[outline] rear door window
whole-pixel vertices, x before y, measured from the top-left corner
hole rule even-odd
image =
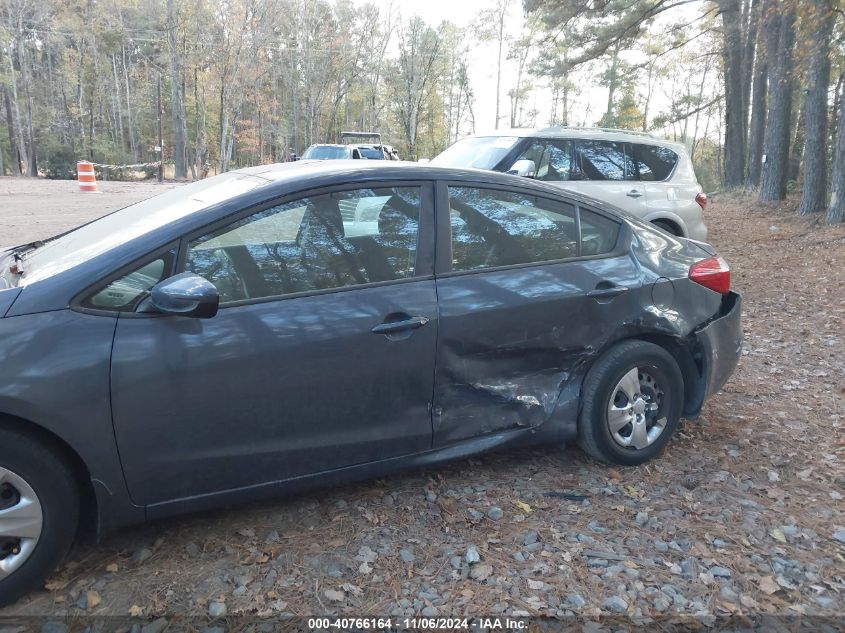
[[[463,271],[576,257],[578,253],[578,233],[575,207],[568,204],[525,194],[470,187],[449,187],[452,246],[452,271]]]
[[[634,159],[639,179],[643,181],[662,181],[668,179],[677,164],[678,158],[677,154],[668,148],[655,145],[633,144]]]
[[[633,162],[626,151],[625,143],[618,142],[591,140],[578,140],[576,146],[576,159],[574,167],[574,173],[577,180],[602,180],[619,181],[635,179],[635,172],[633,166]]]

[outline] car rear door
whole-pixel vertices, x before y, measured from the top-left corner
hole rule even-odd
[[[621,142],[589,139],[577,139],[575,145],[575,157],[573,171],[573,179],[577,184],[577,191],[623,209],[641,218],[645,218],[649,211],[645,187],[637,179],[633,161],[630,155],[630,144]]]
[[[433,221],[432,186],[429,182],[386,183],[313,192],[276,201],[185,237],[180,254],[181,267],[214,282],[222,298],[218,315],[209,319],[130,314],[118,318],[112,361],[112,401],[115,431],[129,488],[135,503],[146,505],[234,490],[430,449],[432,438],[430,410],[433,387],[437,315],[432,242]]]
[[[511,429],[537,427],[558,415],[572,416],[562,403],[572,404],[579,372],[625,320],[639,311],[641,282],[639,270],[626,248],[628,229],[611,216],[575,207],[561,198],[539,196],[534,192],[455,182],[438,184],[438,241],[437,286],[439,302],[439,327],[433,422],[435,446]]]

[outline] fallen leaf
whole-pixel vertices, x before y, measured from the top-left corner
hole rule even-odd
[[[780,590],[780,588],[772,576],[766,576],[762,577],[758,583],[759,588],[768,595],[771,595],[775,593]]]
[[[527,503],[520,500],[516,500],[515,504],[518,508],[527,514],[532,512],[533,510],[531,506]]]
[[[473,579],[479,581],[483,581],[490,577],[493,573],[493,569],[491,565],[487,564],[482,564],[478,565],[471,566],[470,577]]]
[[[132,605],[129,610],[130,617],[142,617],[144,612],[144,608],[138,605]]]
[[[729,613],[733,613],[739,610],[734,603],[724,600],[720,600],[718,604],[719,609]]]
[[[92,590],[87,592],[86,597],[86,608],[91,609],[96,608],[102,601],[102,599],[98,592]]]
[[[356,585],[349,583],[344,583],[341,587],[343,590],[355,596],[359,596],[363,594],[363,590]]]
[[[119,566],[115,563],[110,563],[110,564],[106,566],[106,571],[111,573],[115,573],[119,571]]]
[[[332,601],[339,602],[345,601],[346,597],[344,592],[332,589],[324,590],[325,597]]]
[[[780,528],[776,528],[769,530],[769,535],[774,539],[782,543],[786,543],[786,536]]]
[[[51,580],[45,583],[45,588],[49,591],[59,591],[65,588],[69,584],[69,580],[59,579]]]

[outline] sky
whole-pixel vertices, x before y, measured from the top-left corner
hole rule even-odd
[[[404,21],[414,15],[418,15],[431,25],[435,26],[447,19],[458,26],[466,26],[474,22],[481,11],[495,6],[494,0],[353,0],[356,4],[375,3],[385,13],[391,10]],[[472,50],[468,65],[470,83],[475,95],[476,131],[493,130],[495,121],[496,62],[497,51],[495,42],[477,44]],[[571,107],[571,125],[594,125],[604,112],[607,99],[607,89],[598,85],[594,70],[584,69],[580,72],[579,83],[588,87]],[[500,128],[509,126],[509,101],[507,92],[516,82],[515,62],[506,61],[503,66],[502,85],[500,97]],[[551,91],[544,87],[537,87],[531,94],[524,110],[535,109],[539,111],[536,123],[540,127],[548,124],[551,107]],[[517,35],[523,25],[522,0],[511,0],[510,14],[506,29],[513,35]],[[702,12],[705,2],[701,0],[674,10],[674,14],[665,16],[666,20],[682,18],[689,19]],[[669,99],[658,90],[652,105],[652,112],[657,112],[668,107]],[[543,82],[534,80],[535,85]]]

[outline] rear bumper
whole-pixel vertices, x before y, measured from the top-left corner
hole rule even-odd
[[[742,350],[743,335],[741,325],[742,297],[737,293],[731,292],[723,297],[721,308],[717,317],[695,333],[702,354],[705,385],[705,397],[721,389],[733,373],[738,363]]]

